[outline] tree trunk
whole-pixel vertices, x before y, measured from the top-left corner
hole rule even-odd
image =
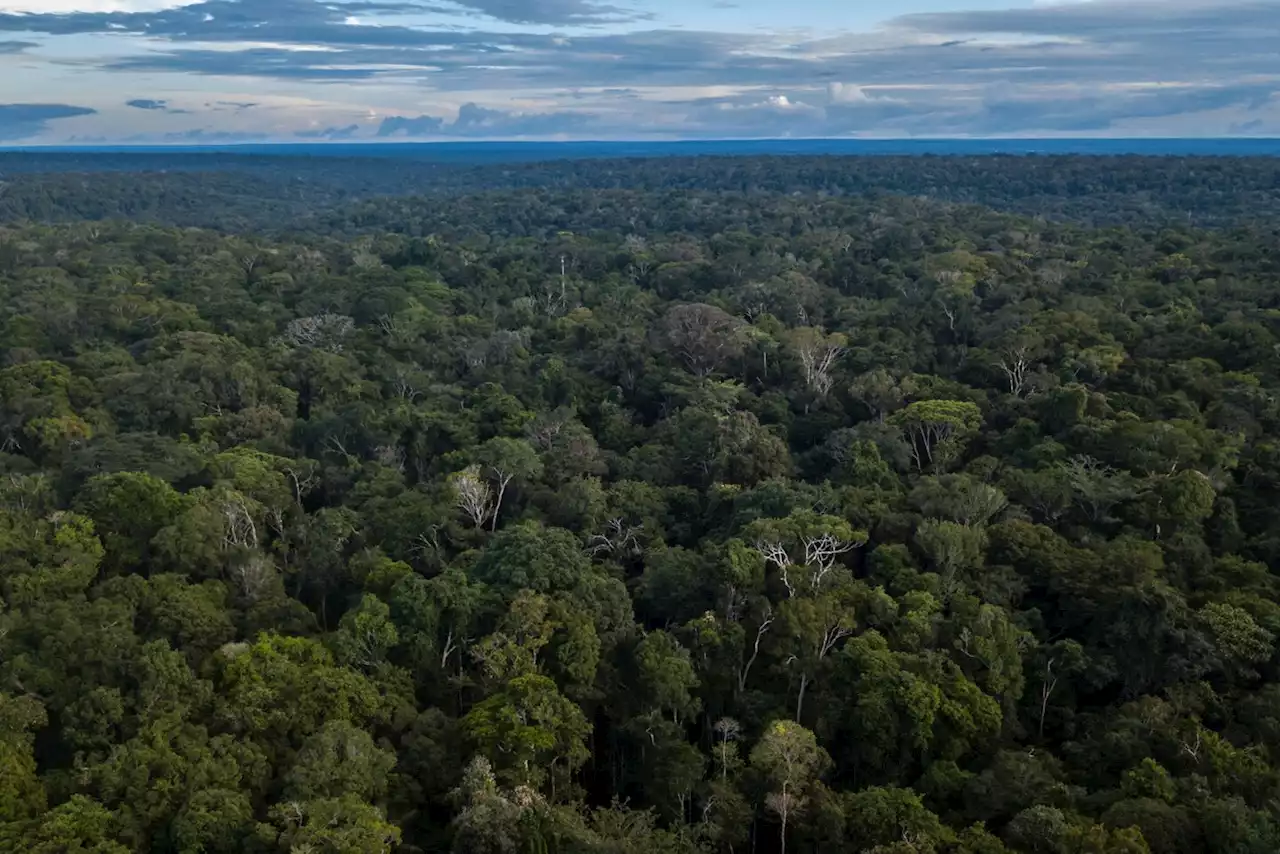
[[[512,478],[511,476],[507,476],[499,475],[499,488],[491,519],[491,523],[490,527],[491,531],[496,531],[496,527],[499,515],[505,494],[506,489]]]

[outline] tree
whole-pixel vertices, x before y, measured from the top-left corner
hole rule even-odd
[[[284,794],[292,801],[307,801],[319,798],[339,798],[348,794],[367,801],[375,801],[385,795],[389,783],[388,776],[396,761],[395,755],[390,751],[377,747],[369,733],[347,721],[333,720],[327,722],[304,742],[285,778]]]
[[[130,849],[112,838],[113,817],[111,813],[99,803],[84,795],[77,794],[43,815],[24,832],[17,831],[20,835],[6,839],[6,834],[13,833],[15,829],[0,825],[0,842],[13,842],[15,851],[20,850],[37,854],[128,854]]]
[[[576,769],[588,759],[589,753],[584,743],[592,728],[579,707],[561,695],[551,679],[535,673],[527,673],[509,680],[505,686],[476,705],[462,720],[462,725],[469,738],[495,766],[500,774],[514,783],[537,788],[547,781],[551,781],[553,797],[557,777]]]
[[[983,551],[986,541],[985,534],[981,529],[944,520],[926,519],[917,528],[915,541],[927,557],[939,576],[939,590],[944,600],[949,599],[961,589],[962,573],[979,568],[983,559]]]
[[[721,309],[703,303],[691,303],[671,307],[663,317],[660,328],[663,343],[696,377],[705,377],[713,373],[740,350],[741,343],[737,333],[742,323]]]
[[[495,437],[479,447],[476,452],[484,469],[488,472],[496,486],[492,496],[492,511],[489,515],[491,527],[496,529],[497,519],[509,486],[513,483],[527,483],[540,476],[543,470],[542,463],[533,447],[525,440]]]
[[[862,403],[877,421],[884,422],[891,414],[900,409],[906,404],[907,390],[901,381],[884,368],[876,368],[856,377],[849,386],[849,393],[854,399]]]
[[[451,475],[449,481],[455,506],[467,516],[476,529],[482,529],[488,523],[495,523],[498,507],[497,497],[484,476],[481,466],[474,464]]]
[[[805,808],[806,800],[805,793],[823,772],[830,761],[825,751],[818,746],[814,734],[797,723],[786,721],[776,721],[768,726],[751,753],[751,764],[771,783],[771,790],[766,799],[766,807],[777,815],[781,823],[780,836],[780,849],[785,854],[787,842],[787,830],[790,819]]]
[[[912,403],[893,415],[890,422],[900,428],[909,445],[912,460],[918,472],[928,468],[943,468],[960,455],[966,442],[977,430],[982,420],[978,407],[971,402],[951,400],[925,400]]]
[[[151,569],[151,542],[160,530],[173,523],[184,507],[183,497],[166,482],[150,474],[139,472],[118,472],[93,476],[77,495],[77,507],[92,520],[105,548],[104,563],[109,570],[115,573],[140,570],[147,574]]]
[[[635,652],[641,693],[651,703],[654,710],[669,713],[677,725],[698,711],[699,703],[693,693],[700,684],[691,662],[689,651],[681,646],[677,640],[667,632],[655,631],[647,634],[638,646]]]
[[[867,533],[855,530],[846,520],[805,510],[797,510],[784,519],[762,519],[751,523],[743,533],[767,562],[776,569],[789,597],[800,595],[817,595],[827,586],[838,582],[840,557],[860,547],[867,541]]]
[[[43,726],[47,721],[45,711],[37,700],[30,697],[11,697],[0,692],[0,825],[28,820],[42,813],[45,808],[45,790],[37,774],[37,766],[33,752],[34,740],[31,730]]]
[[[860,850],[895,850],[890,846],[902,842],[911,846],[903,851],[919,851],[942,842],[949,836],[938,817],[925,807],[918,794],[910,790],[892,787],[872,787],[846,796],[843,805],[847,823],[846,832]]]
[[[399,641],[399,633],[391,620],[389,606],[373,595],[367,594],[362,597],[358,606],[344,614],[334,637],[334,644],[339,660],[346,665],[368,672],[375,669],[385,661],[388,653]]]
[[[217,680],[218,698],[215,718],[233,732],[256,740],[272,755],[291,755],[308,737],[330,721],[369,722],[384,714],[384,702],[373,685],[361,674],[335,664],[329,651],[314,640],[265,634],[252,644],[230,644],[219,651]]]
[[[276,843],[280,852],[316,851],[331,854],[389,854],[401,839],[401,830],[386,821],[380,810],[350,793],[334,798],[318,799],[302,802],[292,801],[274,806],[270,812],[274,826],[280,828]]]
[[[478,755],[467,766],[460,785],[453,794],[458,804],[458,811],[453,821],[454,832],[452,850],[456,854],[515,854],[521,849],[521,820],[526,809],[535,805],[527,795],[519,801],[500,790],[489,761]]]
[[[801,366],[806,388],[820,400],[826,397],[834,385],[832,370],[836,362],[845,351],[848,343],[846,336],[840,333],[825,334],[821,330],[810,327],[802,327],[792,331],[789,342],[791,348]]]

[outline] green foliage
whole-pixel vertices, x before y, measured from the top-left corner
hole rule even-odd
[[[499,170],[351,158],[340,171],[289,159],[209,158],[231,172],[6,176],[0,218],[159,217],[168,224],[16,222],[0,241],[0,851],[183,854],[434,851],[516,854],[866,852],[878,854],[1269,854],[1280,849],[1280,681],[1275,640],[1280,634],[1280,368],[1274,290],[1274,162],[1180,160],[1081,159],[731,159],[508,165]],[[987,200],[1049,216],[1033,219],[918,197]],[[47,163],[55,154],[2,154],[3,163]],[[435,196],[394,197],[416,183]],[[217,222],[218,232],[170,226]]]
[[[500,774],[519,784],[536,787],[555,774],[557,767],[571,771],[584,763],[590,757],[584,742],[591,728],[580,708],[560,694],[552,680],[537,674],[524,674],[512,679],[500,690],[476,705],[462,720],[463,729],[481,752],[494,762]]]

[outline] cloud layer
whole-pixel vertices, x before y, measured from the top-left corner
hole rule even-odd
[[[0,14],[0,29],[15,37],[0,44],[0,62],[41,62],[50,81],[88,74],[118,92],[112,81],[165,81],[165,97],[137,96],[127,104],[154,117],[141,135],[236,133],[273,138],[337,138],[734,136],[1160,134],[1280,133],[1280,67],[1274,57],[1280,38],[1280,0],[1112,0],[1034,5],[1005,10],[908,13],[861,32],[796,32],[784,28],[785,9],[774,32],[693,29],[653,5],[575,0],[210,0],[162,9],[121,0],[113,9]],[[234,121],[206,106],[219,99],[268,93],[276,99]],[[91,39],[96,51],[70,59],[52,47]],[[94,102],[99,134],[116,116],[105,102]],[[54,116],[24,125],[33,135],[46,133]],[[40,70],[27,75],[40,87]]]

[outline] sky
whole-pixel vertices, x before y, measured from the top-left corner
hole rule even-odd
[[[583,139],[1280,136],[1280,0],[518,0],[0,0],[0,144],[195,143],[497,139]]]

